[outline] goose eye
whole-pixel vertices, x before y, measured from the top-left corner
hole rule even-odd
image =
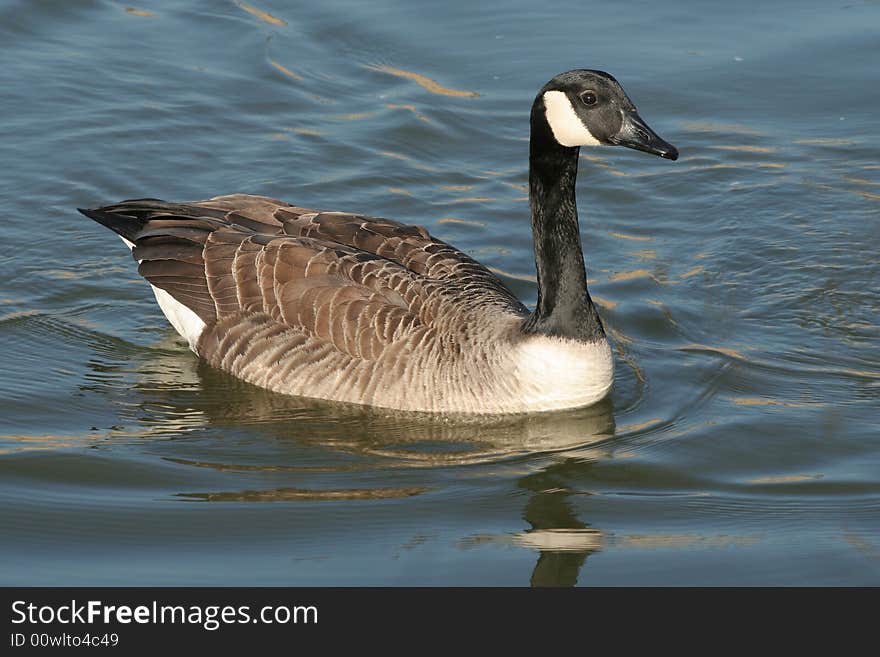
[[[597,97],[594,91],[590,90],[579,93],[579,96],[583,103],[588,106],[593,105],[597,102]]]

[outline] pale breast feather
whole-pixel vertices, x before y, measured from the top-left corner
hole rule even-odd
[[[588,405],[600,400],[607,394],[613,382],[614,363],[609,343],[604,339],[589,343],[578,342],[568,339],[545,336],[530,336],[515,349],[516,372],[521,386],[523,404],[527,410],[550,410]]]

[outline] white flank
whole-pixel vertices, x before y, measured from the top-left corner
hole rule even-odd
[[[601,144],[583,123],[572,106],[566,94],[560,91],[546,91],[543,96],[545,108],[545,116],[557,142],[564,146],[570,147],[579,146],[597,146]]]
[[[166,291],[151,285],[158,303],[166,317],[175,329],[188,343],[192,352],[197,353],[196,346],[199,338],[206,325],[197,314],[175,299]]]
[[[606,339],[592,343],[582,343],[559,338],[536,336],[528,339],[519,346],[517,353],[517,373],[520,383],[523,403],[528,411],[541,411],[586,406],[601,400],[610,390],[613,380],[614,363],[609,343]]]
[[[191,350],[197,354],[196,345],[200,336],[206,325],[197,314],[175,299],[166,291],[151,285],[158,304],[168,320],[175,329],[188,343]],[[122,241],[131,249],[135,246],[132,242],[121,236]]]

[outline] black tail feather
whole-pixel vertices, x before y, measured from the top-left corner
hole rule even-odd
[[[196,207],[189,204],[168,202],[157,199],[144,198],[146,199],[133,199],[94,209],[85,209],[77,208],[79,212],[108,228],[132,243],[150,220],[165,218],[181,220],[197,220],[190,225],[210,231],[221,226],[217,221],[228,223],[225,219],[228,211],[223,209]],[[215,225],[207,226],[205,222]]]
[[[137,234],[143,227],[147,220],[145,217],[140,217],[108,211],[106,208],[88,209],[76,208],[79,212],[106,227],[131,242],[134,242]]]

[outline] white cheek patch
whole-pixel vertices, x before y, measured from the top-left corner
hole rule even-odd
[[[545,108],[545,116],[557,142],[564,146],[570,147],[579,146],[597,146],[602,144],[588,129],[577,115],[566,94],[560,91],[546,91],[543,96]]]

